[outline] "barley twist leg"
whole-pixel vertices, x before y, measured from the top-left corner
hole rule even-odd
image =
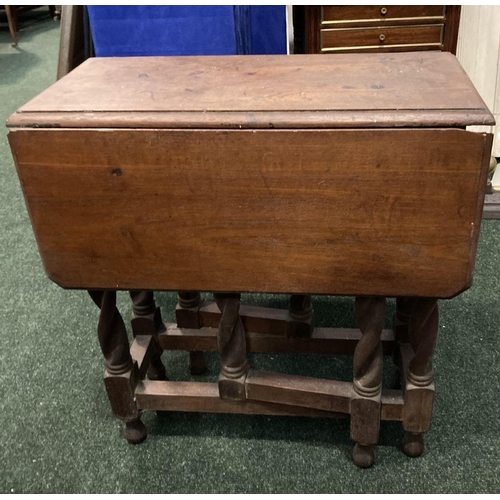
[[[385,297],[356,297],[356,313],[357,323],[362,335],[355,349],[353,365],[354,376],[353,381],[353,388],[354,392],[351,402],[351,437],[356,443],[353,452],[353,459],[356,465],[365,468],[370,467],[374,461],[374,446],[378,440],[380,420],[383,357],[381,338],[385,317]]]
[[[154,353],[148,370],[147,375],[150,380],[167,380],[166,370],[161,359],[162,350],[158,341],[158,333],[165,330],[161,315],[160,309],[156,305],[153,292],[145,291],[131,291],[130,294],[132,301],[132,318],[131,323],[134,337],[138,335],[148,335],[152,337]]]
[[[116,291],[89,291],[90,296],[100,309],[100,315],[98,325],[98,338],[105,360],[105,368],[104,381],[110,403],[114,414],[125,423],[124,436],[129,442],[135,444],[144,440],[147,435],[146,429],[140,419],[140,412],[135,404],[134,391],[138,377],[130,353],[127,335],[123,320],[116,306]]]
[[[240,304],[240,294],[219,294],[214,294],[215,300],[221,312],[218,335],[218,347],[221,357],[221,369],[219,377],[219,389],[220,397],[224,399],[239,400],[245,400],[245,382],[249,367],[246,357],[246,341],[245,332],[241,318],[239,314]]]
[[[403,449],[406,454],[413,457],[419,456],[424,452],[423,434],[430,429],[435,391],[432,360],[437,340],[439,317],[437,300],[432,298],[419,298],[412,312],[409,324],[409,338],[413,354],[405,374],[406,380],[403,414],[403,427],[405,431],[403,442]]]

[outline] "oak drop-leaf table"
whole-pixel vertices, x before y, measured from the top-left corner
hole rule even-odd
[[[100,310],[98,336],[105,359],[105,384],[114,414],[125,422],[125,438],[137,443],[147,436],[139,414],[144,410],[159,410],[319,416],[350,415],[355,463],[366,468],[372,464],[381,420],[401,421],[405,432],[403,450],[413,457],[423,453],[423,434],[430,429],[434,390],[432,360],[438,329],[437,300],[451,298],[467,289],[472,281],[492,139],[490,134],[466,131],[468,125],[492,125],[493,118],[454,56],[448,53],[418,52],[411,53],[272,56],[91,58],[13,114],[8,121],[10,143],[45,271],[51,279],[64,288],[87,289]],[[247,360],[246,351],[353,354],[353,383],[252,370]],[[218,350],[222,361],[218,383],[168,381],[160,356],[165,349],[190,351],[191,372],[200,374],[205,368],[203,351]],[[358,329],[315,328],[311,294],[354,296]],[[291,294],[289,311],[240,304],[241,292]],[[152,292],[178,291],[177,324],[163,323]],[[382,388],[383,355],[392,355],[402,370],[402,390]],[[116,290],[131,291],[133,342],[129,347],[124,322],[116,306]],[[398,298],[393,330],[384,330],[386,297]],[[214,293],[214,301],[201,301],[200,291]]]

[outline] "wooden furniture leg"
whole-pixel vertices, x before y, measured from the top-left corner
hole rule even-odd
[[[424,452],[423,434],[430,429],[435,389],[433,376],[432,361],[437,339],[439,319],[437,300],[432,298],[419,298],[411,314],[409,326],[409,336],[410,344],[402,344],[401,351],[405,373],[406,385],[405,389],[403,415],[403,427],[405,431],[403,442],[403,450],[408,456],[415,457],[419,456]]]
[[[6,5],[5,6],[10,35],[12,39],[13,43],[13,46],[17,46],[18,42],[16,33],[17,29],[17,23],[15,13],[12,8],[12,6]]]
[[[115,415],[125,423],[124,436],[131,444],[141,443],[147,436],[146,428],[140,419],[140,413],[135,402],[134,392],[138,377],[130,354],[127,334],[123,320],[116,306],[116,291],[89,291],[90,296],[101,310],[98,325],[98,338],[105,360],[105,368],[104,381],[111,407]]]
[[[362,335],[355,349],[353,364],[354,369],[353,394],[351,401],[351,417],[350,428],[351,438],[356,442],[353,452],[353,459],[356,465],[365,468],[370,467],[374,461],[374,453],[373,446],[378,442],[381,414],[381,404],[383,357],[381,338],[385,317],[385,297],[356,297],[356,315],[357,323]]]
[[[409,342],[409,323],[412,312],[418,299],[411,297],[398,297],[396,300],[396,311],[393,320],[393,327],[394,339],[399,347],[393,351],[393,360],[398,369],[396,375],[396,379],[394,383],[394,388],[400,389],[405,384],[404,377],[404,371],[402,363],[400,345]]]
[[[298,294],[293,294],[290,298],[289,314],[287,320],[287,337],[292,338],[311,338],[314,327],[313,320],[313,309],[310,295]]]
[[[167,380],[166,370],[161,360],[161,355],[163,351],[158,342],[158,334],[165,332],[165,327],[163,323],[160,310],[155,304],[153,292],[143,291],[131,291],[130,295],[133,302],[131,324],[134,337],[141,335],[147,335],[152,337],[154,345],[153,349],[154,351],[147,373],[149,380]]]
[[[81,5],[63,5],[61,8],[61,23],[57,76],[58,80],[70,72],[78,66],[85,60],[93,54],[93,49],[89,49],[92,44],[91,40],[90,29],[87,29],[88,19],[85,15],[85,6]]]
[[[246,400],[245,383],[249,367],[246,357],[246,343],[245,332],[241,318],[239,314],[240,306],[240,294],[229,294],[217,293],[213,295],[221,312],[221,316],[218,331],[218,347],[221,357],[221,369],[218,381],[219,391],[220,398],[232,400],[242,401]]]
[[[395,340],[398,342],[403,343],[409,342],[409,325],[411,314],[418,299],[411,297],[398,297],[396,300],[396,311],[394,317],[393,328]]]
[[[178,303],[176,307],[176,319],[178,327],[181,328],[200,329],[202,325],[200,320],[199,311],[201,304],[201,297],[199,292],[178,292]],[[190,357],[189,365],[190,373],[194,375],[201,375],[206,371],[207,367],[204,353],[201,351],[189,351],[189,359]]]

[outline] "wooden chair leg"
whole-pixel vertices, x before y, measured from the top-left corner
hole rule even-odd
[[[198,329],[202,326],[200,321],[199,310],[201,303],[201,297],[199,292],[178,292],[178,303],[176,307],[176,319],[178,327],[183,328]],[[206,371],[207,367],[204,353],[201,351],[190,351],[189,354],[190,359],[189,364],[190,373],[194,375],[201,375]]]
[[[356,297],[356,315],[358,327],[361,331],[362,337],[355,348],[353,365],[354,369],[354,377],[353,382],[354,394],[351,400],[351,418],[350,427],[351,437],[356,443],[353,452],[353,459],[356,465],[365,468],[370,467],[374,462],[374,446],[378,440],[380,425],[383,359],[381,336],[385,319],[385,298],[377,297]]]
[[[430,430],[435,389],[432,365],[432,361],[437,339],[439,321],[438,306],[437,300],[432,298],[419,298],[412,312],[409,325],[409,334],[412,352],[413,356],[409,362],[405,371],[406,382],[403,412],[403,426],[405,433],[403,444],[403,450],[408,456],[415,457],[419,456],[424,452],[423,434]]]
[[[17,28],[17,23],[15,13],[12,9],[12,6],[6,5],[5,6],[10,35],[12,39],[13,43],[13,47],[18,45],[17,34],[16,36]]]
[[[221,312],[218,334],[218,346],[221,357],[221,369],[218,381],[219,389],[219,394],[222,399],[227,399],[241,401],[246,400],[245,385],[246,378],[249,369],[249,365],[246,356],[246,341],[245,332],[241,318],[239,314],[240,304],[240,294],[219,294],[214,294],[215,300]]]
[[[126,330],[123,320],[116,306],[116,291],[89,291],[91,298],[101,310],[98,325],[98,338],[105,360],[105,368],[104,381],[111,407],[115,415],[125,423],[124,436],[131,444],[141,443],[147,436],[147,431],[140,419],[140,412],[135,404],[134,391],[138,377],[131,358]]]
[[[151,360],[147,375],[150,380],[167,380],[166,370],[161,360],[162,351],[157,339],[157,335],[165,330],[161,315],[161,311],[155,304],[153,292],[139,291],[131,291],[130,295],[133,303],[131,324],[134,337],[138,335],[148,335],[152,337],[154,341],[154,347],[155,353]]]
[[[314,327],[313,320],[313,309],[310,295],[297,294],[290,297],[290,304],[287,322],[287,337],[292,338],[311,338]]]

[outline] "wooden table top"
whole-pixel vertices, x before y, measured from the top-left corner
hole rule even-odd
[[[56,283],[67,288],[143,290],[180,290],[394,296],[451,297],[471,286],[493,135],[462,130],[466,125],[494,123],[492,117],[455,58],[449,53],[425,53],[282,56],[123,58],[90,59],[11,116],[9,138],[45,270]]]
[[[317,55],[91,58],[21,108],[7,122],[10,127],[70,127],[213,128],[227,127],[242,128],[316,128],[345,127],[446,126],[491,125],[494,119],[453,54],[437,52],[413,52],[409,53]]]

